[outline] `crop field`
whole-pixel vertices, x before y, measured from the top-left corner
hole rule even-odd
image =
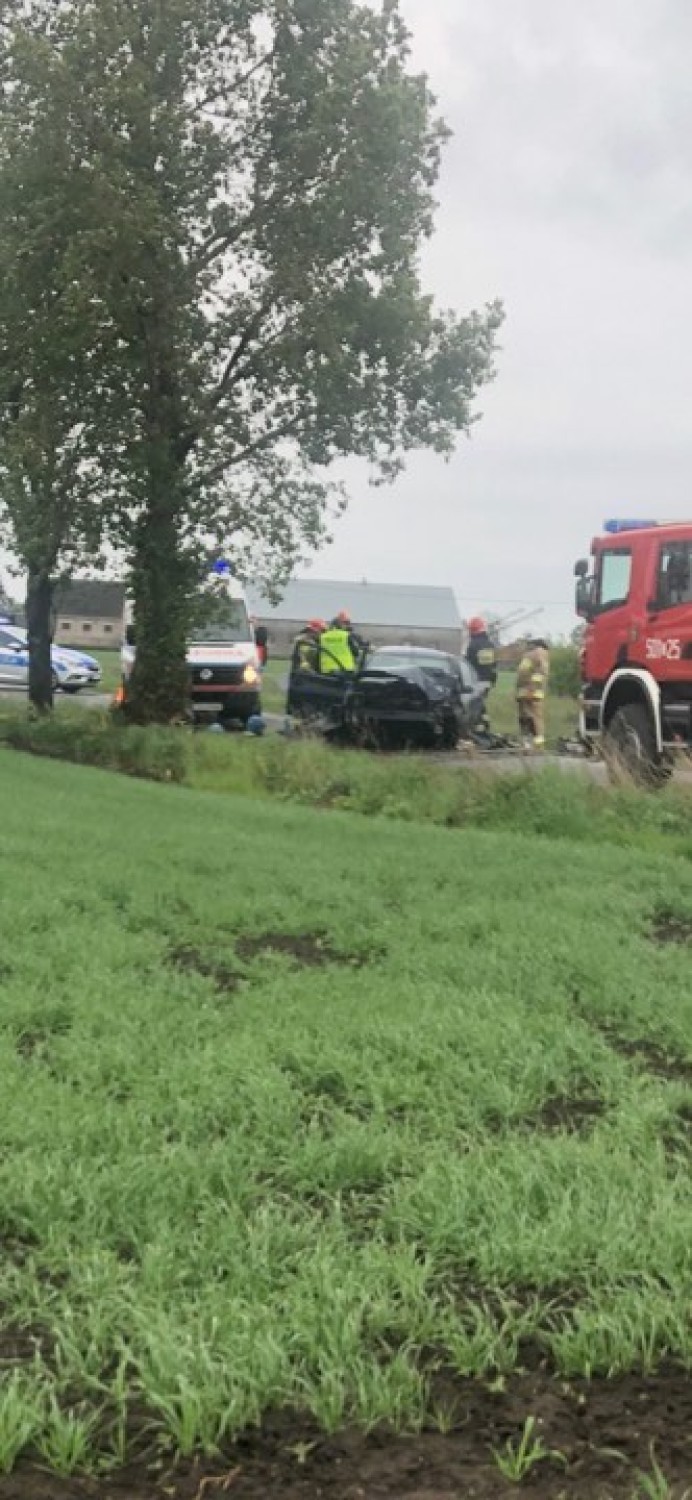
[[[319,1500],[503,1500],[522,1491],[545,1500],[681,1500],[692,1480],[692,865],[683,853],[493,830],[427,826],[137,781],[0,750],[0,1500],[216,1500]]]

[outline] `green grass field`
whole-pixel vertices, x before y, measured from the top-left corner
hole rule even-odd
[[[95,690],[104,693],[114,694],[120,681],[121,673],[120,650],[106,650],[96,650],[91,653],[100,662],[102,670],[102,681]]]
[[[498,1398],[531,1347],[560,1391],[586,1377],[653,1369],[666,1360],[692,1367],[692,1201],[689,1180],[692,1103],[692,864],[685,858],[513,833],[445,830],[148,784],[1,752],[0,1150],[0,1472],[27,1449],[58,1474],[120,1464],[129,1453],[213,1453],[270,1409],[297,1407],[331,1432],[348,1423],[448,1430],[466,1377],[479,1377]],[[529,1417],[544,1420],[535,1385],[507,1424],[508,1453]],[[473,1493],[510,1494],[489,1440],[484,1461],[500,1487]],[[639,1494],[632,1469],[613,1467],[631,1486],[588,1494]],[[644,1467],[648,1438],[643,1418],[633,1436]]]

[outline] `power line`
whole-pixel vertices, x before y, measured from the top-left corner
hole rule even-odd
[[[557,601],[533,597],[529,599],[523,598],[500,598],[486,594],[481,594],[473,596],[463,594],[454,590],[459,603],[478,603],[482,601],[494,605],[515,605],[519,607],[571,608],[572,604],[568,598]]]

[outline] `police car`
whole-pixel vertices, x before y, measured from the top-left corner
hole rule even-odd
[[[0,631],[0,686],[24,687],[28,684],[29,668],[29,656],[26,632],[15,626],[1,626]],[[51,647],[51,661],[54,691],[62,690],[69,694],[78,692],[92,681],[87,668],[76,661],[68,660],[61,648]],[[78,656],[78,653],[68,653],[68,656]]]
[[[58,644],[52,646],[52,654],[66,662],[71,663],[86,673],[90,684],[98,684],[102,677],[102,667],[97,659],[83,652]],[[4,632],[12,637],[23,646],[27,646],[27,631],[6,621],[0,620],[0,634]]]

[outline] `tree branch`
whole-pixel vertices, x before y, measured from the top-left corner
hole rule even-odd
[[[176,447],[176,451],[182,461],[186,459],[199,440],[214,413],[218,409],[234,383],[233,376],[243,355],[257,334],[263,320],[272,307],[272,299],[266,299],[260,305],[242,334],[227,361],[216,386],[207,399],[199,420],[182,434]]]
[[[213,483],[222,478],[228,469],[241,465],[260,452],[296,432],[303,420],[302,416],[297,416],[266,433],[256,440],[242,448],[238,453],[230,455],[205,472],[203,477],[205,483]]]
[[[249,345],[258,333],[262,323],[272,306],[273,298],[269,298],[262,302],[239,339],[235,348],[229,357],[222,373],[215,391],[210,395],[207,405],[207,411],[214,412],[218,407],[233,384],[232,376]]]
[[[219,100],[225,99],[245,86],[257,72],[273,60],[276,54],[276,50],[273,46],[269,52],[262,55],[242,77],[236,78],[231,88],[227,86],[216,88],[203,96],[200,100],[194,101],[190,112],[208,109]]]

